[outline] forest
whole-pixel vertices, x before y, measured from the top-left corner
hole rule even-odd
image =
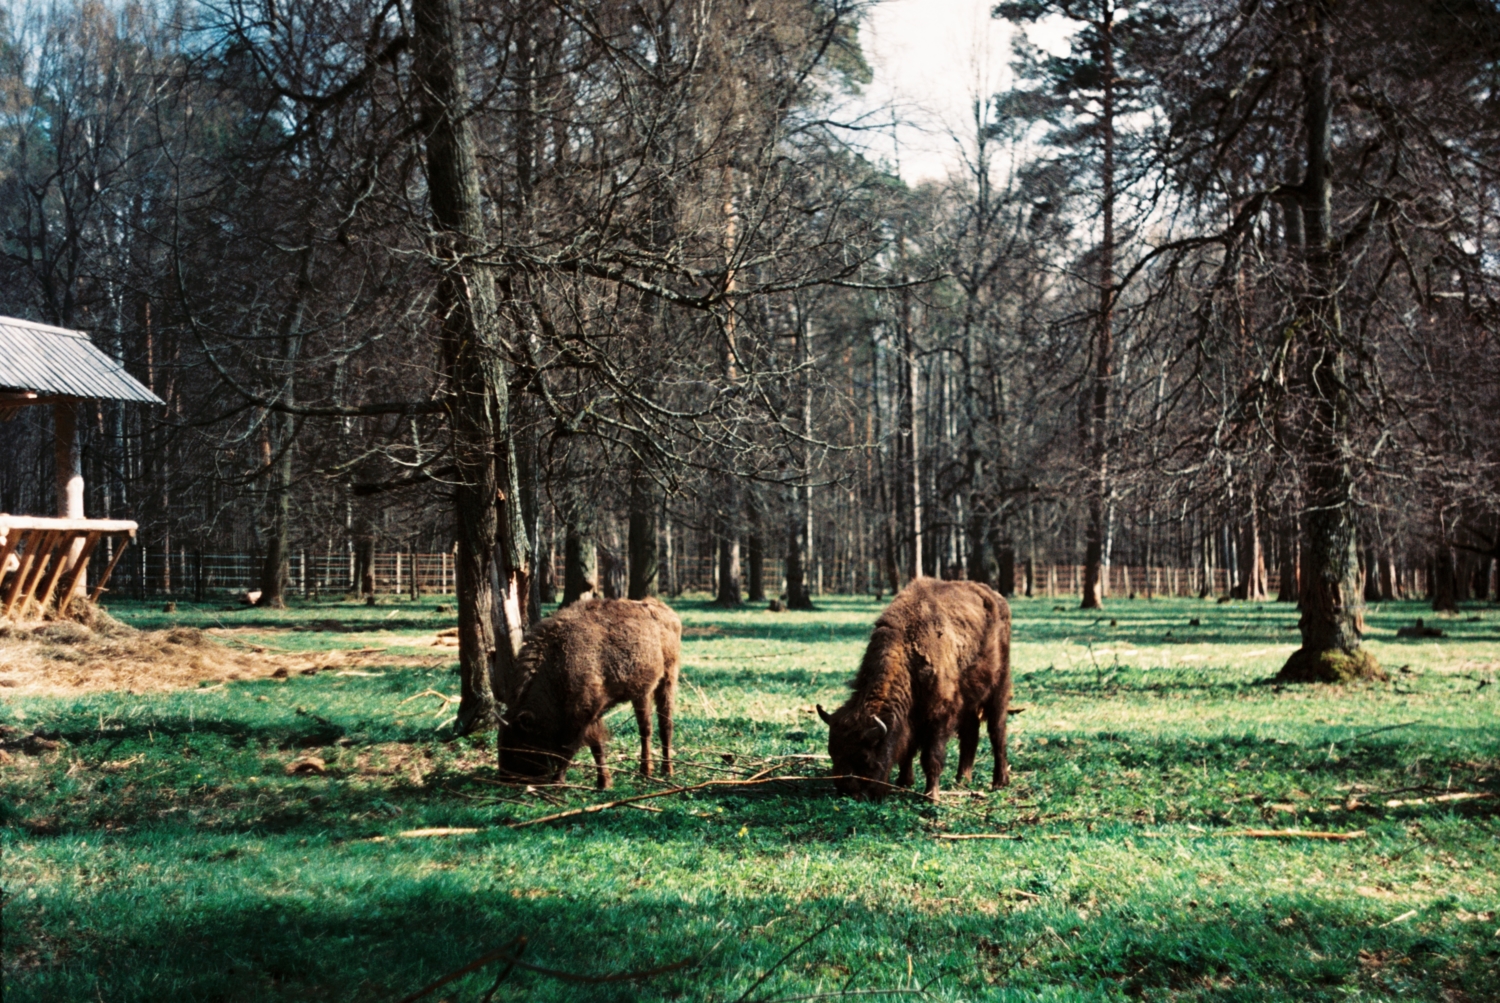
[[[1500,702],[1500,5],[1493,0],[998,0],[982,11],[1008,38],[1002,88],[975,87],[943,178],[902,168],[907,110],[879,100],[875,22],[890,0],[24,0],[0,5],[0,785],[5,997],[20,1000],[698,1000],[773,1003],[872,996],[960,1001],[1485,1001],[1500,984]],[[141,386],[136,398],[44,397],[13,380],[16,329],[78,332]],[[963,699],[930,697],[923,681],[951,668]],[[576,724],[577,743],[527,738]],[[936,782],[955,734],[959,769]]]

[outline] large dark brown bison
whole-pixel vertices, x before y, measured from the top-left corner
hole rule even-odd
[[[641,741],[641,772],[651,775],[649,700],[655,700],[661,737],[663,772],[671,775],[672,710],[679,670],[681,622],[660,600],[593,599],[572,604],[534,626],[527,635],[518,661],[522,682],[516,699],[501,725],[499,763],[501,772],[520,777],[561,781],[576,752],[586,743],[594,755],[600,789],[611,786],[603,752],[608,733],[600,717],[610,708],[627,700],[633,704]]]
[[[891,765],[900,762],[899,786],[910,786],[914,782],[913,759],[920,751],[928,798],[936,795],[949,741],[956,730],[960,740],[959,782],[971,779],[981,717],[986,721],[994,755],[994,788],[1009,783],[1005,727],[1010,696],[1010,611],[1004,598],[983,584],[964,581],[943,581],[923,578],[903,589],[878,619],[848,701],[831,715],[818,705],[818,713],[829,726],[829,750],[837,785],[843,793],[880,797],[887,789]]]

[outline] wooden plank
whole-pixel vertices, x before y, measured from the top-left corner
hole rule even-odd
[[[78,535],[71,532],[58,532],[56,536],[53,558],[49,572],[45,578],[43,587],[37,592],[35,599],[39,614],[45,610],[53,595],[57,585],[66,570],[74,542],[78,539]]]
[[[10,616],[10,607],[15,606],[15,601],[21,593],[21,584],[31,572],[31,562],[36,561],[36,541],[30,539],[28,532],[20,531],[11,531],[17,547],[26,544],[26,550],[21,550],[20,564],[10,580],[10,587],[5,590],[5,609],[0,609],[0,615]]]
[[[3,615],[10,616],[19,598],[38,556],[38,549],[46,533],[20,532],[18,536],[18,543],[25,543],[25,549],[21,552],[20,563],[6,592]]]
[[[128,548],[128,541],[121,540],[116,548],[112,557],[89,596],[90,602],[97,602],[100,596],[105,590],[105,586],[114,568]]]
[[[75,519],[48,517],[22,516],[0,514],[0,527],[12,527],[17,529],[32,530],[98,532],[111,534],[118,533],[127,533],[133,537],[138,529],[138,523],[128,520]]]
[[[76,563],[67,576],[64,586],[58,597],[58,614],[64,614],[76,594],[79,581],[86,572],[90,558],[103,534],[95,532],[87,535],[83,548]]]
[[[13,611],[19,617],[24,617],[31,597],[45,570],[51,555],[55,533],[44,532],[30,534],[27,550],[30,559],[23,580],[17,593],[7,606],[6,615],[11,615]]]

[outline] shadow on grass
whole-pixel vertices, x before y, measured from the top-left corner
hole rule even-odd
[[[835,987],[888,990],[917,981],[945,998],[973,998],[998,984],[1026,992],[1069,984],[1085,1000],[1187,992],[1200,1001],[1331,1000],[1385,987],[1361,958],[1386,957],[1408,984],[1402,999],[1452,999],[1452,991],[1482,993],[1495,968],[1482,938],[1451,929],[1423,932],[1408,926],[1378,928],[1361,902],[1287,893],[1251,902],[1235,897],[1188,904],[1152,888],[1125,890],[1113,903],[1080,911],[1067,891],[1047,891],[1023,912],[998,898],[987,908],[948,904],[939,885],[919,885],[898,899],[711,892],[687,898],[651,890],[649,878],[629,863],[599,870],[596,888],[564,887],[522,873],[481,882],[448,877],[441,869],[383,873],[380,847],[364,847],[333,861],[324,891],[278,890],[247,878],[197,890],[191,910],[127,889],[96,894],[88,904],[52,899],[45,913],[7,908],[7,1000],[159,999],[390,1001],[522,935],[529,937],[528,962],[592,977],[692,961],[692,966],[642,982],[581,986],[525,971],[509,978],[500,999],[555,1000],[734,999],[770,972],[756,999],[774,1000]],[[493,966],[444,987],[442,998],[477,1000],[495,975]],[[457,852],[491,857],[498,847],[472,839]]]

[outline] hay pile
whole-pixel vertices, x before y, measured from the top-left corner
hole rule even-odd
[[[88,602],[74,602],[67,618],[40,623],[15,623],[0,617],[0,697],[12,694],[61,694],[100,690],[143,692],[195,687],[200,683],[269,678],[368,664],[369,659],[340,651],[279,653],[234,642],[224,643],[202,630],[181,627],[155,631],[139,631],[119,622]]]

